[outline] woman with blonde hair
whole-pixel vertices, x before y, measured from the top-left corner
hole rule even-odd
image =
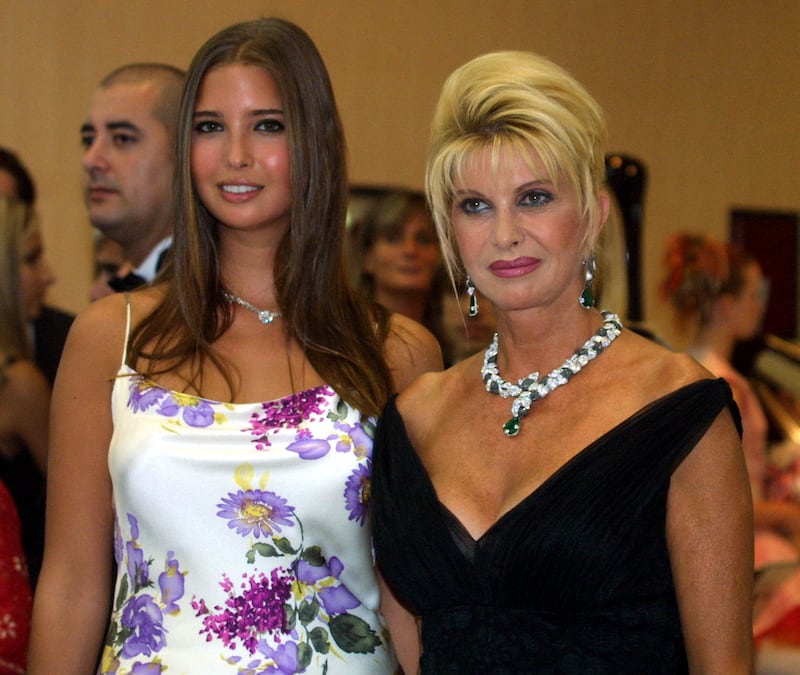
[[[376,436],[373,469],[373,528],[377,561],[387,585],[386,612],[406,672],[437,673],[750,673],[751,667],[752,511],[731,390],[685,355],[676,354],[624,328],[616,315],[593,308],[594,250],[610,204],[604,185],[605,122],[598,104],[572,76],[545,58],[522,52],[500,52],[480,56],[454,71],[445,83],[434,117],[425,184],[450,270],[462,269],[494,308],[497,333],[485,350],[441,373],[425,374],[386,406]]]
[[[287,20],[263,19],[234,25],[212,36],[198,51],[187,74],[179,118],[174,236],[170,257],[152,288],[97,300],[75,321],[54,396],[47,544],[41,586],[35,602],[30,675],[83,674],[91,670],[103,645],[99,673],[173,672],[178,673],[393,673],[397,665],[382,620],[369,539],[371,448],[375,417],[390,394],[424,371],[440,367],[441,357],[434,338],[417,323],[361,305],[347,282],[342,253],[347,190],[344,139],[328,75],[318,51],[306,33]],[[109,596],[112,540],[118,567],[114,594]]]
[[[46,290],[55,279],[45,258],[41,234],[32,209],[19,200],[0,196],[0,319],[0,366],[5,384],[0,410],[0,433],[3,439],[0,445],[0,475],[15,497],[23,523],[24,540],[37,570],[41,554],[44,476],[46,472],[50,387],[40,370],[35,366],[28,334],[28,323],[41,312]],[[38,536],[31,531],[35,523],[38,528]]]
[[[27,565],[27,559],[37,568],[41,555],[44,521],[44,478],[46,459],[50,388],[45,378],[32,362],[26,327],[29,320],[40,308],[44,290],[52,277],[43,258],[40,235],[27,206],[14,199],[0,196],[0,514],[0,665],[0,673],[24,672],[31,608],[31,585]]]

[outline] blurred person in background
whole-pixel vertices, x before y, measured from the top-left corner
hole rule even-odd
[[[28,332],[33,351],[33,358],[52,386],[74,315],[47,304],[44,297],[37,307],[33,308],[29,318],[30,324]],[[0,147],[0,195],[15,198],[24,203],[31,210],[35,209],[37,190],[31,174],[15,153],[9,149]],[[55,280],[50,271],[48,285]]]
[[[185,72],[173,66],[159,63],[131,63],[116,68],[101,81],[92,95],[86,118],[80,130],[84,154],[82,160],[84,198],[92,225],[121,246],[129,266],[123,266],[109,283],[115,291],[130,290],[153,280],[163,261],[171,243],[174,153],[178,108]]]
[[[34,362],[28,335],[29,321],[40,311],[45,291],[52,278],[44,258],[40,234],[31,210],[18,200],[0,196],[0,478],[13,496],[22,525],[22,540],[34,585],[41,564],[44,530],[45,483],[50,393],[49,383]]]
[[[350,266],[355,284],[364,296],[390,310],[408,317],[424,325],[442,342],[441,295],[446,282],[435,228],[422,193],[403,190],[389,190],[350,231]]]
[[[114,278],[126,275],[132,269],[125,259],[123,250],[120,244],[104,235],[100,231],[96,231],[94,239],[94,274],[90,291],[90,301],[94,301],[100,298],[115,292],[109,283]]]
[[[758,600],[754,619],[754,635],[758,644],[780,633],[782,640],[800,647],[800,573],[791,573],[792,566],[800,562],[800,503],[770,493],[770,478],[782,472],[772,463],[768,440],[768,420],[755,391],[748,380],[733,367],[731,360],[736,342],[753,339],[760,331],[768,297],[768,282],[754,257],[737,245],[719,241],[707,234],[677,233],[668,241],[661,292],[674,311],[677,329],[685,341],[687,351],[713,374],[727,381],[741,413],[743,445],[754,503],[756,570],[764,570],[773,565],[783,565],[787,577],[773,587],[768,597]]]

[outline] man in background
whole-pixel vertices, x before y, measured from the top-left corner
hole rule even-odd
[[[174,153],[178,111],[185,72],[171,65],[155,63],[137,63],[120,66],[102,80],[91,97],[87,118],[81,128],[81,141],[85,151],[82,161],[84,198],[92,225],[121,246],[127,263],[109,283],[116,291],[127,290],[152,280],[171,241],[172,194]]]

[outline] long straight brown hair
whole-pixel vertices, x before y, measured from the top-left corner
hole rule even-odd
[[[191,177],[190,157],[194,108],[202,79],[211,69],[236,62],[265,67],[275,80],[282,100],[289,148],[292,200],[289,226],[275,253],[274,276],[277,298],[289,335],[297,340],[314,369],[349,403],[369,415],[378,414],[392,391],[391,374],[384,357],[383,342],[389,329],[387,314],[365,308],[349,285],[343,258],[343,241],[348,192],[344,135],[328,74],[314,43],[301,28],[283,19],[267,18],[236,24],[211,37],[198,51],[188,71],[179,113],[176,163],[174,237],[169,258],[157,282],[167,284],[163,301],[133,330],[129,362],[147,361],[145,376],[153,376],[189,363],[188,389],[201,393],[203,366],[210,361],[224,373],[233,396],[237,388],[231,370],[211,345],[231,324],[233,314],[230,304],[224,300],[217,248],[217,222],[197,196]]]

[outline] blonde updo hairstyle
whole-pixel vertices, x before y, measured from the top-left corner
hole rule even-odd
[[[484,148],[491,148],[493,168],[497,167],[502,152],[507,157],[513,152],[521,153],[533,171],[533,152],[540,158],[554,184],[563,176],[575,190],[586,229],[581,248],[585,255],[596,244],[602,224],[602,215],[597,196],[605,183],[604,157],[607,129],[603,113],[597,102],[568,72],[547,59],[529,52],[504,51],[491,53],[475,58],[453,72],[446,80],[435,111],[425,178],[426,190],[442,248],[443,258],[452,279],[461,271],[451,221],[451,212],[455,188],[469,159]]]

